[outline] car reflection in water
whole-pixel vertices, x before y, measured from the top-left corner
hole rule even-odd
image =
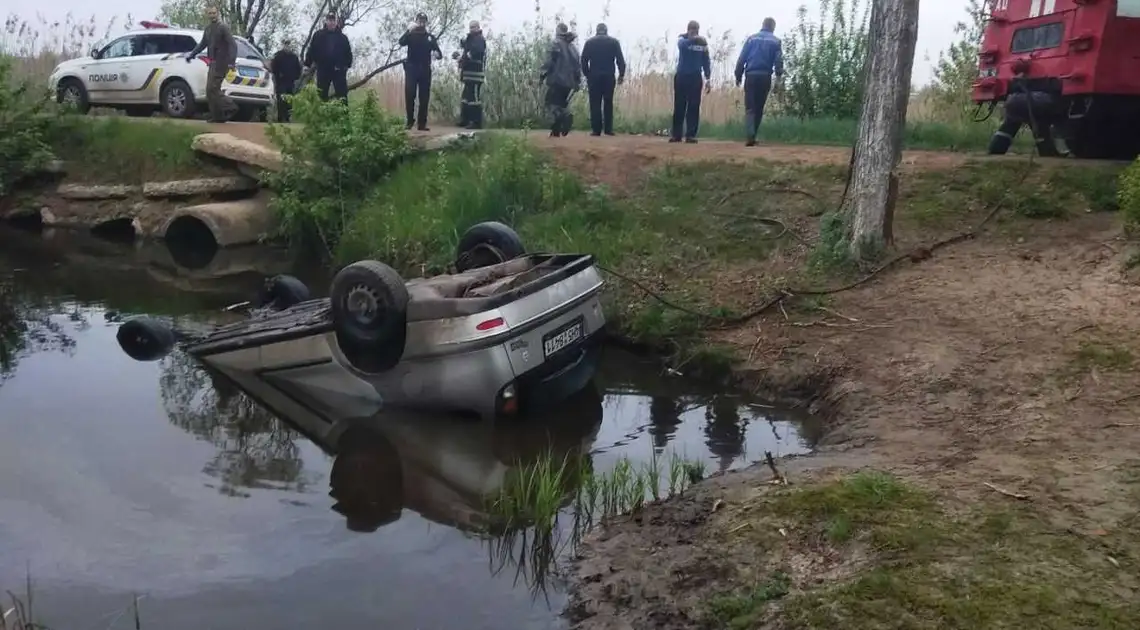
[[[546,581],[556,558],[570,540],[561,530],[536,533],[529,523],[504,515],[494,515],[491,506],[512,475],[526,474],[528,467],[548,457],[557,462],[570,462],[580,470],[590,468],[590,455],[603,420],[603,399],[594,382],[553,408],[532,410],[528,415],[496,421],[399,409],[377,410],[371,401],[344,397],[335,408],[325,403],[330,397],[312,395],[301,384],[265,374],[257,376],[211,374],[216,386],[222,379],[267,407],[283,421],[334,457],[329,483],[333,510],[344,517],[347,529],[370,534],[400,519],[407,508],[427,519],[482,538],[488,547],[493,574],[514,566],[516,583],[522,579],[534,595],[546,592]],[[567,474],[561,507],[566,508],[574,500],[576,474]],[[574,537],[580,532],[575,518]]]

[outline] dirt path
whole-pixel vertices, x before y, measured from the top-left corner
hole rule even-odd
[[[741,143],[721,140],[703,140],[695,145],[668,143],[665,138],[653,136],[621,135],[610,137],[591,137],[588,133],[576,132],[564,138],[551,138],[544,132],[536,131],[506,130],[510,134],[526,135],[539,146],[552,149],[564,149],[581,157],[573,160],[573,165],[584,169],[587,177],[594,175],[598,169],[619,163],[623,170],[643,169],[657,162],[714,160],[727,161],[762,159],[792,163],[845,165],[850,159],[850,149],[845,147],[794,145],[764,145],[748,148]],[[205,132],[223,132],[264,145],[270,145],[266,132],[268,125],[260,123],[229,123],[219,124],[196,120],[176,122],[202,126]],[[969,158],[969,154],[932,151],[906,151],[903,158],[903,166],[921,168],[953,168]],[[428,132],[413,132],[413,137],[429,137],[461,132],[460,128],[434,127]],[[153,118],[146,121],[165,121],[169,119]],[[633,163],[624,163],[632,157]]]

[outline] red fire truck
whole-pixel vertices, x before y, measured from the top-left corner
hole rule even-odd
[[[973,87],[973,100],[981,106],[994,106],[1019,89],[1036,93],[1035,104],[1044,100],[1050,106],[1041,108],[1041,124],[1050,124],[1075,157],[1130,159],[1140,154],[1140,0],[987,0],[989,17],[979,55],[979,76]]]

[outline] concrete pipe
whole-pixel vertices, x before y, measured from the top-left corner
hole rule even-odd
[[[175,210],[156,233],[166,241],[177,241],[210,242],[219,247],[256,243],[274,228],[275,221],[269,208],[267,196],[260,196],[252,198],[234,201],[213,203],[183,207]]]

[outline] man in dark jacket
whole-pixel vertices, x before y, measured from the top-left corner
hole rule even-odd
[[[301,76],[302,70],[302,64],[294,49],[292,39],[286,38],[283,42],[282,49],[277,52],[270,61],[270,70],[273,76],[278,122],[288,122],[290,118],[290,106],[285,96],[295,94],[297,83]]]
[[[576,35],[570,31],[566,23],[559,23],[556,29],[556,36],[550,47],[546,60],[543,65],[540,78],[546,85],[545,103],[551,119],[551,137],[567,136],[573,124],[573,116],[569,110],[569,101],[573,93],[580,88],[582,79],[580,55],[575,43]]]
[[[428,132],[427,121],[432,75],[431,61],[443,58],[436,37],[427,30],[428,17],[423,13],[418,13],[414,22],[398,41],[399,46],[408,48],[404,65],[405,80],[406,126],[410,130],[414,123],[419,130]],[[415,110],[418,95],[419,111]]]
[[[482,97],[482,88],[485,78],[486,43],[479,22],[473,20],[469,25],[469,33],[460,41],[462,53],[453,53],[458,62],[463,89],[461,97],[461,108],[459,126],[463,128],[478,129],[482,127],[483,120]]]
[[[735,67],[735,79],[737,87],[744,81],[746,119],[746,146],[754,146],[758,129],[769,94],[773,84],[773,74],[778,79],[782,78],[784,70],[781,40],[774,35],[775,20],[769,17],[763,20],[761,31],[749,37],[742,48]]]
[[[316,82],[322,100],[328,100],[330,84],[337,98],[347,103],[347,72],[353,62],[353,55],[350,42],[341,29],[340,21],[335,13],[330,12],[326,15],[325,28],[313,35],[305,57],[305,67],[316,67]]]
[[[599,24],[596,28],[596,35],[587,40],[583,46],[581,54],[582,70],[586,78],[589,95],[592,136],[600,136],[603,132],[608,136],[613,136],[613,100],[615,85],[624,82],[626,66],[620,42],[609,35],[606,24]],[[617,70],[617,75],[615,80],[615,65]]]
[[[187,64],[205,50],[210,60],[207,77],[206,92],[210,114],[210,122],[225,123],[237,109],[236,104],[222,93],[222,85],[228,73],[236,67],[237,46],[229,26],[221,21],[218,9],[214,5],[205,9],[209,24],[204,29],[202,38],[195,48],[186,54]]]
[[[686,33],[680,36],[678,42],[679,56],[674,81],[674,106],[672,132],[669,142],[680,142],[684,132],[684,142],[695,143],[699,125],[702,90],[707,93],[712,85],[708,83],[711,77],[711,60],[706,39],[699,35],[699,22],[689,21]]]

